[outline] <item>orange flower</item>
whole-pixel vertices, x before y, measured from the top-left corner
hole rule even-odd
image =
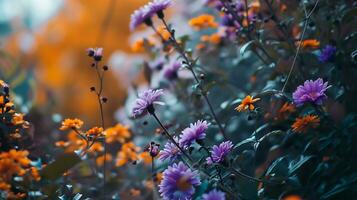
[[[148,39],[144,38],[145,39],[140,39],[135,41],[133,45],[131,47],[132,51],[136,53],[140,53],[145,52],[146,49],[153,47],[155,43],[154,43],[152,39]]]
[[[304,40],[300,43],[298,40],[297,45],[301,45],[302,48],[318,48],[320,46],[320,42],[318,40],[314,39],[307,39],[309,40]]]
[[[10,190],[11,186],[11,185],[5,182],[0,182],[0,190],[2,191],[6,191]]]
[[[204,42],[208,42],[214,44],[219,44],[221,41],[221,36],[217,33],[215,33],[211,35],[205,35],[201,36],[201,41]]]
[[[41,180],[41,177],[37,168],[36,167],[32,167],[30,168],[30,172],[31,176],[35,179],[34,180],[38,181]]]
[[[170,37],[171,35],[170,33],[166,28],[164,25],[159,26],[157,27],[157,31],[162,37],[166,42]]]
[[[136,161],[139,159],[139,155],[136,153],[140,151],[140,148],[135,145],[134,143],[130,142],[126,143],[124,143],[121,149],[117,154],[116,162],[116,166],[119,167],[124,165],[128,162],[131,162]]]
[[[256,13],[259,12],[261,6],[259,1],[256,1],[252,2],[249,6],[249,11],[252,12]]]
[[[94,127],[90,129],[86,132],[86,136],[88,137],[92,136],[93,137],[97,137],[103,135],[103,128],[101,127]]]
[[[314,115],[307,115],[301,118],[297,118],[292,126],[294,132],[302,133],[306,133],[309,129],[313,128],[317,128],[319,126],[320,122],[320,120],[318,116]]]
[[[106,154],[106,156],[104,157],[104,155],[97,157],[96,162],[97,165],[101,167],[101,165],[102,167],[104,163],[104,159],[105,157],[106,158],[106,162],[108,162],[112,161],[112,155],[110,154]]]
[[[282,198],[284,200],[302,200],[301,196],[295,194],[291,194],[289,195],[288,195]]]
[[[249,109],[250,110],[254,110],[255,106],[254,107],[254,103],[260,100],[260,98],[255,98],[255,99],[251,96],[249,95],[244,98],[239,106],[234,109],[238,111],[238,112],[245,111]]]
[[[84,122],[79,119],[75,118],[76,119],[66,119],[62,122],[62,126],[59,129],[63,131],[65,130],[72,129],[80,129],[82,127],[83,123]]]
[[[12,123],[15,125],[21,125],[25,123],[27,122],[23,119],[24,115],[25,114],[19,113],[14,113],[12,117]]]
[[[146,164],[149,165],[147,164],[151,164],[152,160],[152,157],[151,157],[149,152],[145,151],[146,152],[143,152],[138,155],[141,160]]]
[[[0,96],[0,106],[3,106],[5,103],[5,97],[4,96]]]
[[[99,142],[95,142],[90,148],[89,150],[88,148],[88,152],[92,153],[101,152],[105,149],[104,148],[103,145]]]
[[[113,127],[111,127],[105,130],[105,134],[106,140],[107,143],[111,143],[116,142],[116,141],[120,143],[124,143],[126,139],[130,138],[131,134],[129,130],[129,127],[119,124],[118,124]]]
[[[296,109],[294,105],[292,104],[290,104],[286,102],[287,103],[284,103],[282,107],[279,109],[278,114],[278,119],[284,119],[288,117],[288,115],[296,111]]]
[[[203,14],[199,16],[191,19],[188,23],[189,23],[189,25],[199,30],[201,29],[210,28],[214,28],[218,27],[218,25],[215,21],[215,20],[214,16],[207,14]]]

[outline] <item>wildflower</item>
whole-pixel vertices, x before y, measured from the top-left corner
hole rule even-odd
[[[113,127],[111,127],[105,130],[105,135],[107,144],[108,143],[112,143],[116,141],[120,143],[124,143],[126,139],[130,138],[131,134],[129,130],[129,127],[125,126],[121,124],[118,124]]]
[[[292,126],[294,132],[303,133],[305,133],[312,128],[316,128],[319,126],[320,122],[320,120],[318,116],[314,115],[307,115],[301,118],[297,118]]]
[[[300,106],[304,104],[309,102],[317,105],[321,105],[323,101],[327,98],[325,91],[331,86],[328,86],[328,82],[324,83],[322,79],[318,78],[317,80],[313,81],[314,80],[309,80],[305,81],[303,85],[298,86],[294,93],[292,94],[294,102],[296,106]]]
[[[30,169],[30,173],[34,180],[39,181],[41,180],[41,177],[39,172],[37,168],[35,167],[31,167]]]
[[[181,65],[179,62],[174,62],[174,63],[165,68],[163,74],[164,72],[164,77],[168,80],[173,80],[177,78],[178,78],[178,70],[180,69]]]
[[[169,40],[170,36],[171,38],[171,33],[168,31],[164,25],[159,26],[157,28],[157,32],[161,35],[162,39],[166,40],[165,41]]]
[[[14,113],[12,117],[12,123],[15,125],[21,125],[25,123],[26,121],[23,119],[24,115],[20,113]]]
[[[203,194],[202,199],[203,200],[225,200],[225,193],[222,192],[218,190],[213,189],[215,190],[210,191],[209,193]]]
[[[260,98],[255,98],[255,99],[251,96],[250,95],[246,96],[242,101],[241,104],[237,107],[234,109],[237,110],[239,112],[248,110],[248,109],[252,111],[255,108],[254,103],[260,100]]]
[[[62,126],[59,129],[63,131],[65,130],[72,129],[80,129],[82,126],[83,125],[83,121],[79,119],[75,118],[76,119],[66,119],[62,122]]]
[[[147,90],[142,93],[140,93],[138,98],[135,103],[134,107],[132,111],[133,115],[133,117],[139,117],[145,115],[149,112],[150,113],[154,112],[153,102],[154,103],[155,103],[163,93],[163,90],[161,89],[154,90],[150,89],[148,90]]]
[[[103,48],[88,48],[87,50],[87,54],[89,57],[93,57],[95,61],[100,61],[102,59],[103,53]]]
[[[87,151],[90,153],[95,153],[102,152],[104,149],[103,145],[99,142],[95,142],[95,143],[91,145],[91,146]]]
[[[190,125],[190,127],[185,128],[180,136],[179,144],[183,147],[188,147],[199,140],[201,140],[205,138],[206,137],[206,133],[205,132],[210,124],[206,121],[202,120],[198,120],[198,121],[193,124],[192,122]]]
[[[295,104],[290,104],[286,102],[287,103],[284,103],[282,107],[279,109],[277,119],[285,119],[289,116],[288,115],[296,111],[296,109],[294,105]]]
[[[159,159],[163,161],[165,160],[169,160],[169,162],[172,162],[178,158],[182,153],[178,147],[173,143],[171,142],[167,142],[164,147],[164,149],[160,151],[159,158]],[[174,139],[177,143],[178,138],[176,137],[174,137]]]
[[[163,10],[164,10],[170,6],[172,2],[170,1],[172,0],[154,0],[148,4],[149,9],[149,13],[153,13],[149,15],[152,15],[157,14],[157,16],[161,19],[165,18],[164,17],[164,15]]]
[[[320,54],[318,58],[320,62],[323,62],[324,63],[332,60],[336,52],[336,47],[331,45],[326,45],[325,47]]]
[[[164,200],[176,200],[191,199],[195,191],[194,187],[201,184],[198,171],[193,171],[186,166],[186,165],[181,162],[177,163],[179,164],[174,164],[168,167],[163,173],[163,179],[159,187],[159,191],[161,195]]]
[[[208,164],[210,165],[214,163],[218,163],[224,161],[225,158],[232,149],[233,147],[233,145],[231,141],[227,141],[219,144],[218,146],[216,145],[213,146],[211,151],[211,155],[206,159],[207,163]]]
[[[171,4],[171,0],[154,0],[154,1],[142,7],[135,11],[134,12],[131,16],[130,26],[130,30],[133,30],[140,25],[144,23],[149,26],[152,26],[152,21],[151,19],[156,13],[160,19],[164,17],[163,10],[170,6]]]
[[[282,199],[283,200],[303,200],[303,199],[300,195],[294,194],[287,194],[289,195],[285,195]]]
[[[307,39],[309,40],[304,40],[300,42],[299,40],[297,43],[297,45],[299,45],[303,48],[318,48],[320,46],[320,42],[318,40],[314,39]]]
[[[103,128],[101,127],[94,127],[90,129],[86,132],[86,136],[88,137],[92,136],[93,137],[97,137],[103,135]]]
[[[136,53],[144,52],[146,50],[144,49],[149,49],[155,45],[155,44],[153,40],[149,38],[150,39],[142,38],[144,39],[140,39],[134,42],[134,43],[131,47],[132,51]]]
[[[104,161],[108,162],[112,161],[112,155],[108,153],[106,154],[104,155],[106,156],[102,155],[96,158],[96,163],[99,167],[104,165]]]
[[[144,149],[148,152],[149,152],[151,157],[156,157],[158,155],[160,150],[159,149],[160,145],[155,143],[156,142],[152,142]]]
[[[204,42],[208,42],[214,44],[219,44],[221,41],[221,36],[217,33],[215,33],[211,35],[205,35],[201,36],[201,41]]]
[[[152,25],[151,16],[148,15],[148,8],[149,7],[145,6],[140,8],[139,9],[134,11],[134,12],[131,16],[131,18],[129,26],[131,31],[132,31],[140,25],[144,23],[149,26]]]
[[[193,18],[188,22],[190,26],[194,27],[195,28],[201,30],[199,29],[212,28],[217,28],[218,24],[215,21],[215,20],[214,16],[208,14],[204,14],[197,17]]]
[[[149,152],[144,152],[146,151],[142,152],[139,154],[138,155],[138,159],[139,161],[143,161],[144,164],[148,164],[147,165],[152,163],[152,158],[153,158],[150,154]]]
[[[135,143],[129,142],[128,143],[124,143],[121,148],[121,150],[117,153],[116,166],[120,167],[121,166],[125,165],[128,162],[132,162],[138,160],[139,157],[137,152],[141,149],[134,144]]]

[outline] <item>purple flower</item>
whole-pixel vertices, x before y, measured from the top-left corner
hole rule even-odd
[[[233,146],[232,142],[231,141],[227,141],[219,144],[219,146],[215,145],[212,148],[211,152],[211,156],[210,156],[206,159],[207,163],[207,164],[212,165],[210,164],[222,162],[231,150],[232,150]]]
[[[140,25],[144,23],[150,25],[151,21],[151,17],[152,17],[149,12],[149,7],[146,5],[136,10],[135,10],[133,14],[132,13],[131,18],[129,26],[131,31],[132,31]]]
[[[207,121],[199,120],[193,124],[191,122],[190,127],[185,128],[180,136],[180,141],[179,139],[180,146],[184,147],[188,147],[194,143],[195,141],[204,139],[206,137],[206,133],[205,132],[210,124]]]
[[[202,199],[203,200],[225,200],[225,193],[222,192],[218,190],[213,189],[215,190],[210,191],[209,193],[203,194]]]
[[[172,0],[154,0],[148,4],[149,8],[149,12],[152,17],[155,14],[157,14],[159,18],[163,18],[163,10],[164,10],[170,6],[172,2],[170,1]]]
[[[336,47],[335,47],[331,45],[326,45],[325,47],[320,54],[318,58],[320,62],[323,62],[324,63],[332,60],[336,52]]]
[[[96,61],[100,61],[102,59],[103,53],[103,48],[89,48],[85,51],[87,51],[87,55],[90,57],[93,57]]]
[[[172,162],[178,158],[182,153],[180,150],[175,144],[171,142],[167,142],[164,147],[164,149],[160,151],[159,158],[162,162],[163,161],[168,159],[170,163],[171,162]],[[175,136],[174,139],[177,143],[178,139],[177,136],[176,138]]]
[[[159,191],[161,195],[164,200],[185,200],[192,199],[192,195],[196,192],[194,187],[201,184],[198,171],[193,171],[181,162],[170,166],[163,172],[163,179],[159,186]]]
[[[144,115],[148,113],[149,110],[147,109],[153,109],[153,103],[156,102],[163,93],[163,90],[161,89],[154,90],[150,89],[139,94],[139,96],[135,103],[135,104],[132,111],[133,117],[139,117]]]
[[[163,74],[164,72],[164,77],[168,80],[173,80],[177,78],[178,76],[178,71],[181,66],[181,64],[177,62],[174,62],[174,63],[165,68]]]
[[[328,86],[328,82],[323,83],[323,79],[319,78],[315,81],[311,80],[305,80],[304,85],[300,85],[293,94],[293,99],[296,106],[300,106],[304,104],[309,102],[313,103],[317,105],[321,105],[322,103],[327,97],[324,92],[331,86]]]
[[[149,2],[148,4],[143,6],[135,11],[134,12],[131,16],[130,26],[130,30],[133,30],[141,24],[145,23],[149,26],[153,24],[152,23],[151,18],[156,14],[161,18],[165,17],[164,16],[162,11],[171,5],[171,0],[154,0],[153,2]]]

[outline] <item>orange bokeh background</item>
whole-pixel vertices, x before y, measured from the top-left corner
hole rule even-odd
[[[11,23],[15,29],[11,35],[6,39],[4,47],[6,51],[16,60],[17,60],[22,68],[26,68],[33,67],[35,80],[34,99],[35,106],[39,107],[50,104],[46,109],[50,108],[50,112],[56,112],[60,113],[65,117],[81,117],[85,120],[95,123],[99,116],[98,111],[98,105],[94,94],[89,92],[89,87],[97,85],[97,79],[94,70],[90,67],[91,59],[86,56],[85,48],[100,46],[104,48],[104,65],[106,63],[113,52],[119,50],[130,52],[130,45],[128,41],[130,34],[128,26],[130,18],[130,14],[138,7],[147,2],[143,0],[103,0],[99,1],[89,0],[65,0],[63,5],[55,15],[39,29],[31,32],[34,36],[34,44],[29,51],[25,53],[21,51],[18,38],[23,34],[29,31],[16,21]],[[105,77],[105,82],[104,95],[110,100],[105,107],[106,116],[108,123],[113,121],[114,112],[120,107],[126,94],[126,88],[121,87],[121,80],[116,76],[114,71],[109,71]]]

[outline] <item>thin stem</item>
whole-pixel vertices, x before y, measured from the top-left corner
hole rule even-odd
[[[101,74],[98,65],[98,61],[95,62],[95,67],[97,74],[97,75],[99,82],[99,91],[95,94],[97,94],[97,99],[99,106],[101,123],[101,127],[103,128],[104,131],[105,127],[104,114],[103,107],[103,103],[101,99],[102,94],[103,90],[103,86],[104,70]],[[105,193],[105,186],[104,188],[106,181],[106,153],[107,155],[106,139],[104,135],[103,145],[104,153],[103,176],[103,193]]]
[[[170,34],[170,36],[169,40],[172,42],[176,49],[179,54],[181,55],[188,66],[188,68],[194,77],[195,80],[198,85],[198,87],[208,106],[211,113],[219,128],[221,133],[226,140],[227,138],[224,129],[215,113],[212,105],[208,98],[207,93],[205,93],[195,72],[193,68],[194,66],[194,64],[191,59],[188,58],[184,49],[180,46],[175,37],[172,30],[170,28],[164,19],[162,19],[162,21],[167,30]]]
[[[233,173],[237,175],[245,178],[252,181],[260,183],[258,182],[266,182],[261,179],[250,176],[244,173],[241,173],[243,172],[237,170],[232,167],[230,168]]]
[[[154,111],[153,113],[150,114],[155,118],[155,119],[164,131],[165,134],[173,144],[175,144],[180,151],[192,162],[193,162],[193,160],[180,146],[174,139],[171,134],[170,134],[166,128],[161,122],[155,113]]]
[[[318,3],[319,3],[319,0],[317,0],[315,3],[314,7],[312,9],[309,14],[307,14],[304,2],[303,5],[304,5],[305,17],[306,18],[305,21],[303,31],[299,41],[298,45],[293,61],[292,65],[290,69],[286,80],[281,91],[283,93],[290,78],[296,62],[298,56],[301,48],[302,41],[304,37],[307,27],[309,20],[312,14],[316,8]]]

